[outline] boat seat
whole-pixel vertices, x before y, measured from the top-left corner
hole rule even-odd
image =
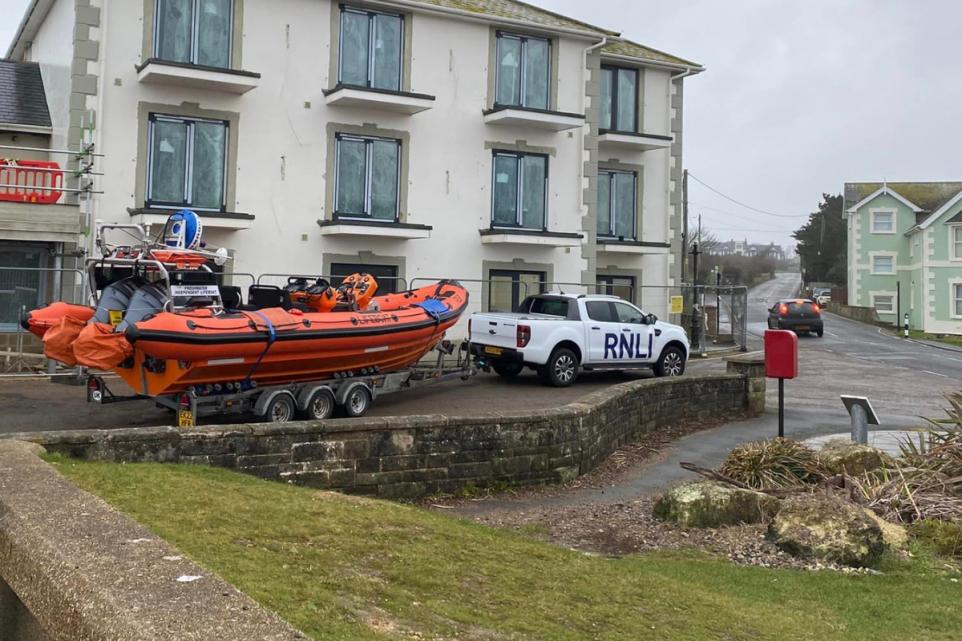
[[[232,310],[240,309],[243,303],[241,288],[236,286],[225,286],[221,285],[219,289],[222,302],[225,309]]]
[[[280,307],[286,310],[292,307],[289,293],[276,286],[270,285],[251,284],[248,290],[248,305],[244,306],[244,309],[259,309],[276,307]]]

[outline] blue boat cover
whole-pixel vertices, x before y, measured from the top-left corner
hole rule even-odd
[[[448,307],[441,300],[430,298],[421,302],[415,303],[413,305],[423,308],[432,318],[437,318],[442,314],[448,312]]]

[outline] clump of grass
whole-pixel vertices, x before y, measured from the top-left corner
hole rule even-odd
[[[962,523],[941,521],[933,519],[924,519],[915,522],[910,527],[910,532],[914,538],[929,545],[940,555],[956,558],[962,558]]]
[[[799,442],[782,438],[748,443],[735,448],[728,455],[719,470],[721,474],[756,489],[764,490],[795,487],[817,483],[827,477],[820,467],[818,457],[815,451]]]

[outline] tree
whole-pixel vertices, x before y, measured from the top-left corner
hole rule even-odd
[[[841,285],[847,285],[847,225],[843,213],[843,199],[841,195],[823,194],[818,211],[810,214],[807,223],[793,233],[793,237],[798,241],[797,252],[800,258],[805,282],[826,282]]]

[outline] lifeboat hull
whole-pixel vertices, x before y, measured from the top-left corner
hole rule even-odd
[[[187,313],[162,313],[133,325],[126,330],[125,336],[134,349],[134,359],[115,369],[135,390],[147,395],[172,393],[195,385],[254,380],[260,385],[305,381],[366,373],[395,371],[414,364],[443,338],[445,331],[455,324],[467,306],[468,294],[458,283],[443,282],[423,289],[374,298],[378,311],[313,313],[275,308],[218,314],[205,310]]]

